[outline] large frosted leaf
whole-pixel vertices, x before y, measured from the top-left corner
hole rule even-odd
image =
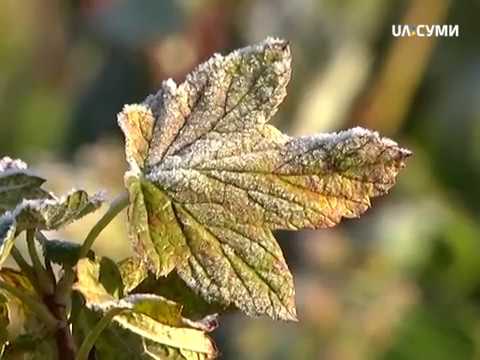
[[[0,215],[4,212],[15,207],[18,204],[24,199],[38,199],[51,198],[50,194],[41,188],[41,186],[46,180],[34,175],[28,171],[27,166],[22,160],[14,160],[8,157],[5,157],[0,160]]]
[[[126,137],[126,154],[130,167],[125,177],[131,200],[129,211],[130,233],[135,249],[147,262],[157,276],[169,274],[174,268],[185,282],[208,301],[235,305],[250,315],[266,314],[274,318],[295,319],[293,281],[280,249],[270,230],[277,229],[323,228],[333,226],[343,218],[357,217],[370,206],[370,198],[384,194],[394,185],[396,176],[410,152],[374,132],[358,128],[332,134],[323,134],[292,138],[266,123],[276,111],[285,96],[291,70],[291,58],[288,44],[282,40],[268,39],[262,43],[236,51],[225,57],[216,55],[200,66],[179,86],[169,79],[156,95],[148,97],[143,104],[126,106],[119,116],[119,124]]]
[[[202,324],[195,326],[196,322],[185,320],[181,315],[182,306],[159,296],[148,294],[139,294],[131,295],[118,299],[107,291],[101,279],[101,265],[88,259],[81,259],[77,265],[77,274],[78,282],[73,287],[84,295],[87,307],[95,311],[106,312],[111,309],[124,309],[122,313],[114,317],[114,321],[122,327],[150,342],[184,351],[195,353],[201,358],[215,357],[216,349],[212,341],[201,328]]]
[[[99,208],[104,200],[102,194],[97,194],[91,197],[84,191],[80,190],[74,190],[66,196],[61,198],[28,200],[24,200],[12,211],[4,215],[14,217],[17,223],[17,231],[28,229],[33,229],[54,230],[59,228],[83,217]]]

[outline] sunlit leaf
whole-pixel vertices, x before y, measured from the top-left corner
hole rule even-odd
[[[43,324],[30,309],[20,300],[6,291],[1,291],[1,294],[5,300],[4,304],[8,314],[8,323],[7,334],[9,341],[5,348],[3,359],[43,359],[47,358],[52,360],[57,359],[57,353],[55,343]],[[20,289],[34,298],[38,298],[32,285],[25,275],[18,271],[7,268],[0,269],[0,279],[10,285]]]
[[[86,215],[98,209],[104,201],[102,194],[97,194],[91,197],[84,191],[80,190],[74,190],[66,196],[58,199],[48,199],[24,200],[13,210],[3,216],[12,216],[17,221],[17,232],[27,229],[33,229],[54,230],[81,218]]]
[[[249,315],[268,315],[274,318],[296,319],[293,281],[280,249],[270,230],[277,229],[321,228],[335,226],[343,217],[356,218],[370,206],[370,198],[384,194],[394,185],[397,174],[411,153],[373,131],[357,128],[337,133],[291,138],[266,123],[274,115],[284,98],[291,71],[291,57],[288,43],[270,38],[260,44],[236,51],[225,57],[216,55],[200,66],[178,86],[171,80],[164,82],[159,92],[147,98],[143,104],[126,106],[118,119],[126,140],[126,155],[131,169],[125,174],[125,182],[130,194],[129,220],[131,236],[136,252],[147,261],[151,270],[158,276],[167,275],[174,269],[185,282],[209,302],[217,302],[226,306],[233,304]]]
[[[25,304],[19,299],[6,291],[0,290],[1,293],[7,301],[6,304],[8,311],[10,324],[8,329],[9,333],[9,337],[14,338],[22,334],[27,333],[29,329],[33,329],[38,326],[38,322],[35,316]],[[5,267],[0,270],[0,280],[23,291],[33,297],[38,299],[38,296],[35,292],[33,286],[25,275],[19,271]]]
[[[34,175],[28,171],[27,166],[22,160],[14,160],[8,157],[5,157],[0,160],[0,215],[4,212],[15,207],[18,204],[24,199],[38,199],[51,198],[50,194],[41,188],[41,186],[46,180]]]
[[[156,360],[160,359],[165,360],[200,360],[210,358],[205,354],[197,353],[156,343],[140,336],[124,328],[117,323],[113,322],[108,328],[103,331],[95,344],[94,352],[97,359],[108,360]],[[83,308],[74,325],[75,330],[81,338],[85,337],[93,326],[99,321],[99,317],[98,313]]]
[[[124,309],[122,313],[114,317],[114,322],[142,338],[164,346],[175,348],[182,351],[189,351],[200,354],[202,358],[215,356],[216,350],[212,341],[204,332],[192,326],[193,322],[186,321],[181,315],[181,305],[156,295],[146,294],[136,294],[117,299],[107,291],[101,279],[101,269],[99,264],[87,259],[81,259],[77,265],[77,274],[78,282],[73,287],[82,294],[88,308],[104,313],[112,309]]]

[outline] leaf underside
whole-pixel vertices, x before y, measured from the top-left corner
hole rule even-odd
[[[178,86],[171,80],[164,82],[158,93],[147,98],[143,104],[126,106],[118,119],[126,140],[126,155],[131,169],[125,174],[125,182],[130,194],[129,221],[131,238],[137,253],[157,276],[166,276],[174,269],[182,280],[208,302],[236,306],[251,316],[266,315],[274,318],[296,320],[293,280],[280,249],[271,231],[277,229],[324,228],[334,226],[343,218],[356,218],[370,206],[370,198],[384,194],[394,185],[396,176],[410,153],[392,141],[368,130],[357,128],[332,134],[323,134],[291,138],[267,123],[284,99],[291,72],[291,51],[285,41],[269,38],[260,44],[242,49],[225,56],[216,55],[195,70]]]

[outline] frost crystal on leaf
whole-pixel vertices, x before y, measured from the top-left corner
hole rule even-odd
[[[28,229],[33,229],[54,230],[59,228],[83,217],[99,208],[105,199],[101,192],[90,197],[85,191],[79,190],[72,190],[69,194],[58,199],[56,198],[29,200],[24,200],[13,210],[3,216],[12,216],[17,221],[17,231]]]
[[[235,51],[227,56],[216,55],[193,71],[182,84],[177,86],[170,80],[164,83],[158,93],[147,98],[142,104],[126,106],[117,118],[126,138],[126,155],[130,168],[124,178],[130,194],[129,221],[131,237],[136,251],[157,276],[165,276],[175,269],[184,282],[209,302],[216,302],[227,306],[233,304],[249,315],[267,315],[273,318],[296,319],[293,281],[280,249],[270,230],[277,229],[323,228],[333,226],[343,218],[357,217],[370,206],[370,198],[384,194],[394,185],[396,176],[411,152],[369,130],[357,128],[333,134],[323,134],[292,138],[267,124],[284,98],[291,71],[291,56],[288,42],[270,38],[261,43]]]
[[[34,175],[27,170],[27,165],[23,161],[18,159],[14,160],[8,157],[0,158],[0,215],[6,211],[14,208],[24,199],[47,199],[52,197],[47,191],[41,189],[41,185],[46,181],[44,179]]]

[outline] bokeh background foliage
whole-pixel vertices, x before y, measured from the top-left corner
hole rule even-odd
[[[332,230],[277,234],[296,279],[299,323],[282,323],[230,315],[222,317],[222,326],[215,334],[225,359],[480,359],[480,62],[478,43],[480,4],[472,1],[424,0],[395,1],[391,0],[257,0],[197,0],[193,1],[153,0],[3,0],[0,15],[0,154],[25,158],[59,192],[78,186],[90,190],[107,189],[112,196],[122,188],[122,174],[125,169],[122,141],[115,117],[125,103],[139,102],[168,77],[181,81],[187,72],[216,51],[226,52],[273,35],[287,38],[292,44],[294,74],[287,99],[274,121],[282,130],[295,135],[341,129],[357,125],[372,128],[414,150],[415,155],[390,197],[374,200],[374,208],[358,220],[349,220]],[[393,38],[391,24],[459,24],[460,38]],[[131,253],[121,218],[97,241],[96,251],[120,259]],[[51,235],[76,241],[88,226],[82,225],[69,226],[63,233]],[[85,219],[93,224],[96,214]]]

